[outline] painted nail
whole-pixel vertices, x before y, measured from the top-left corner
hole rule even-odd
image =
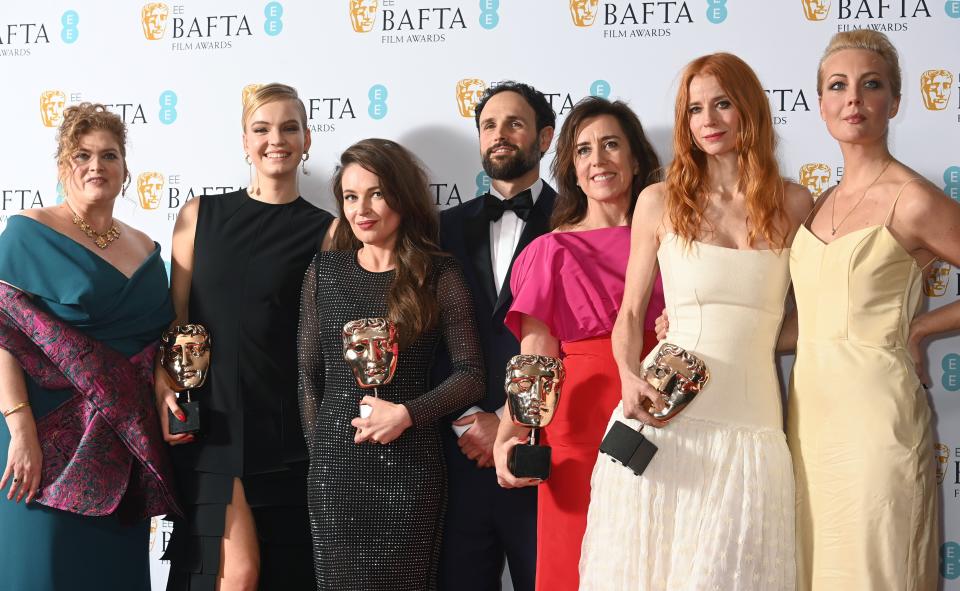
[[[185,414],[181,411],[176,411],[175,415],[180,422],[185,422],[186,418]]]

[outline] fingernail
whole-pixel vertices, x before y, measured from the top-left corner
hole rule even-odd
[[[182,411],[178,411],[174,414],[178,419],[180,422],[184,422],[186,419],[185,415]]]

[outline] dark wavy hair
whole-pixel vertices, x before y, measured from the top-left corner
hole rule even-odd
[[[582,221],[587,211],[587,196],[577,184],[575,161],[578,134],[587,120],[602,115],[609,115],[615,118],[621,126],[632,153],[639,166],[638,173],[633,177],[628,215],[632,215],[639,194],[647,186],[659,180],[660,170],[660,161],[645,133],[638,118],[628,105],[620,101],[612,101],[599,97],[590,96],[579,101],[567,115],[558,137],[555,158],[551,166],[551,172],[557,184],[558,193],[550,223],[551,229],[574,224]]]
[[[480,119],[483,108],[492,97],[502,92],[510,91],[519,94],[529,105],[535,113],[535,123],[538,134],[544,127],[556,127],[556,115],[544,94],[530,85],[510,80],[506,80],[489,87],[483,94],[475,109],[475,122],[478,132],[480,128]]]
[[[343,152],[332,182],[339,213],[339,223],[334,235],[332,248],[336,250],[358,250],[363,245],[355,236],[344,214],[344,199],[342,185],[343,172],[350,164],[355,164],[378,176],[386,203],[401,217],[395,248],[396,272],[387,297],[388,316],[397,326],[399,345],[403,348],[415,341],[421,334],[435,326],[439,319],[439,308],[431,274],[434,257],[443,255],[439,247],[439,224],[437,211],[429,193],[428,178],[419,160],[408,150],[394,141],[376,138],[360,140]]]

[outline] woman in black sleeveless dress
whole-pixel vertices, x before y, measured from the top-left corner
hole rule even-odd
[[[304,279],[298,340],[300,406],[310,457],[308,493],[318,590],[385,591],[423,591],[435,588],[446,488],[445,470],[437,420],[478,400],[485,392],[483,368],[471,297],[455,259],[437,252],[438,215],[427,192],[426,177],[410,153],[393,141],[370,139],[357,143],[344,153],[333,185],[341,213],[334,244],[338,251],[318,252]],[[343,357],[343,327],[348,321],[373,317],[389,317],[397,326],[400,345],[394,380],[379,389],[379,398],[365,397]],[[436,388],[429,388],[430,367],[441,343],[448,348],[453,374]],[[359,418],[360,401],[374,407],[370,418]]]
[[[261,87],[244,106],[244,145],[257,174],[256,185],[233,193],[196,198],[183,206],[174,232],[172,292],[178,323],[190,322],[204,325],[210,331],[212,350],[209,380],[193,394],[202,406],[203,432],[199,437],[168,434],[166,407],[175,408],[164,374],[158,372],[158,393],[166,438],[170,442],[186,517],[177,521],[164,558],[172,561],[167,590],[215,590],[219,578],[222,589],[308,589],[314,586],[306,501],[306,453],[296,400],[296,332],[300,289],[304,271],[322,243],[333,217],[297,196],[297,168],[310,145],[304,108],[293,89],[279,84]]]

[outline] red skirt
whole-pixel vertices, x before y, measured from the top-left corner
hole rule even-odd
[[[612,412],[621,399],[619,373],[613,357],[610,336],[606,335],[577,341],[561,343],[566,378],[553,421],[542,432],[542,443],[552,447],[551,473],[549,479],[539,485],[538,502],[538,528],[536,586],[537,591],[577,591],[579,586],[578,567],[590,496],[590,480],[600,444]],[[655,332],[645,331],[643,356],[657,344]]]

